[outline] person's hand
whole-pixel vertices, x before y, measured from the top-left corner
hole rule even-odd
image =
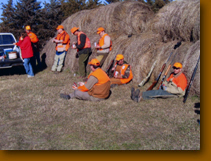
[[[79,86],[83,86],[84,84],[84,82],[78,82]]]
[[[95,48],[98,49],[101,47],[98,45],[96,45]]]
[[[113,71],[115,70],[115,67],[114,67],[110,70]]]
[[[77,86],[76,85],[72,85],[72,89],[75,90],[77,90]]]
[[[74,82],[73,86],[72,84],[72,89],[76,90],[77,88],[77,84]]]

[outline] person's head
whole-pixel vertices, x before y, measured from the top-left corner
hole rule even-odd
[[[64,31],[64,27],[61,25],[59,25],[56,29],[59,34],[63,32]]]
[[[118,65],[122,65],[124,62],[124,56],[122,54],[118,54],[116,57],[116,60]]]
[[[177,74],[181,72],[182,68],[182,64],[178,62],[176,62],[176,64],[175,62],[173,66],[174,74]]]
[[[102,27],[99,27],[97,30],[97,34],[101,35],[99,36],[102,37],[104,35],[105,31],[106,30]]]
[[[25,28],[26,33],[29,33],[31,30],[31,28],[28,24]]]
[[[92,71],[94,71],[98,68],[100,67],[100,63],[98,59],[95,58],[91,60],[88,64],[89,64]]]
[[[28,36],[26,32],[22,32],[21,35],[21,36],[23,39],[27,36]]]
[[[79,29],[78,27],[74,27],[70,30],[73,35],[78,35]]]

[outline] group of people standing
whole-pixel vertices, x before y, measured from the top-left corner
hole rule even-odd
[[[30,26],[26,26],[25,28],[25,32],[21,33],[21,35],[18,42],[13,44],[19,46],[21,49],[21,56],[23,60],[24,63],[23,63],[26,73],[28,77],[28,78],[33,77],[34,77],[34,73],[42,68],[40,59],[39,46],[39,40],[36,35],[32,31],[31,33],[31,28]],[[38,67],[37,65],[38,62]]]

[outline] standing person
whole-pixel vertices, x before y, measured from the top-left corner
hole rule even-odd
[[[42,67],[41,64],[40,60],[39,45],[39,40],[36,35],[36,33],[35,35],[32,31],[31,33],[31,28],[28,24],[25,28],[25,30],[31,41],[33,50],[34,57],[32,59],[32,65],[34,70],[38,70],[39,69],[40,71]],[[38,69],[37,69],[36,64],[36,60],[38,64]]]
[[[131,99],[137,102],[138,102],[142,100],[157,98],[161,98],[176,97],[181,97],[185,95],[185,90],[187,86],[187,80],[186,76],[182,73],[182,64],[178,62],[176,62],[173,66],[173,72],[172,72],[167,80],[163,82],[163,83],[158,90],[152,90],[144,92],[141,95],[139,89],[135,90],[132,86],[131,91]]]
[[[112,42],[110,37],[106,32],[105,34],[105,29],[103,27],[99,27],[97,30],[97,35],[98,33],[100,37],[101,37],[98,43],[95,47],[97,50],[97,57],[96,57],[100,62],[101,66],[102,66],[108,55],[112,48],[111,49],[112,45]]]
[[[24,32],[23,34],[22,32],[20,39],[18,43],[14,43],[14,45],[20,46],[21,50],[22,57],[24,62],[24,65],[23,63],[27,76],[28,74],[28,78],[33,77],[34,77],[33,69],[31,64],[31,60],[30,60],[33,56],[33,51],[30,38],[26,35],[28,34]]]
[[[112,70],[114,74],[112,78],[111,79],[111,87],[114,87],[116,85],[120,85],[125,84],[131,81],[133,77],[133,72],[132,74],[131,66],[128,64],[124,62],[124,56],[122,54],[118,54],[116,57],[116,62],[115,66],[110,70]]]
[[[91,54],[92,53],[91,48],[91,44],[89,39],[86,35],[86,34],[81,31],[79,31],[79,28],[75,27],[74,26],[71,30],[72,34],[76,36],[77,36],[77,42],[73,42],[73,49],[77,49],[77,55],[75,55],[79,57],[79,72],[80,78],[86,78],[86,73],[87,75],[86,68],[88,61],[89,57]]]
[[[110,79],[107,75],[100,67],[100,63],[97,59],[93,59],[87,64],[89,64],[92,72],[89,74],[87,82],[78,82],[79,86],[78,88],[77,85],[73,85],[72,87],[74,91],[74,92],[69,95],[65,94],[60,94],[60,97],[65,99],[69,99],[76,98],[82,100],[96,101],[100,101],[106,99],[110,94]]]
[[[58,33],[57,37],[52,40],[53,43],[56,43],[56,53],[54,59],[54,63],[51,70],[52,70],[52,72],[58,73],[62,71],[62,68],[64,64],[65,57],[70,46],[70,38],[67,32],[65,31],[63,26],[61,25],[60,25],[56,28]]]

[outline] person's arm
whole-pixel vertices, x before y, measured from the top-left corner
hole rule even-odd
[[[77,41],[76,46],[78,49],[82,49],[85,45],[86,39],[86,35],[85,34],[81,34],[80,37],[80,39],[81,43],[79,45]]]
[[[86,83],[82,86],[80,86],[77,88],[81,91],[86,92],[90,90],[98,81],[98,79],[96,77],[92,76],[90,76]]]

